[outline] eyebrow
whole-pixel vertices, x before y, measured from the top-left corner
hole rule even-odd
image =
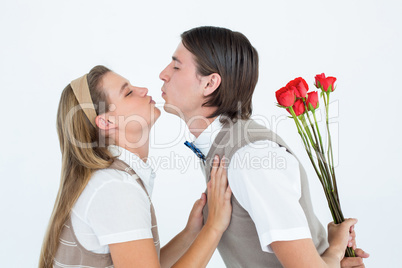
[[[128,85],[128,84],[126,81],[122,86],[120,90],[119,96],[120,95],[121,95],[123,91]]]
[[[172,60],[175,61],[176,61],[181,64],[183,63],[177,58],[178,57],[172,56]]]

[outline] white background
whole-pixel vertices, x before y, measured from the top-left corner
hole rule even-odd
[[[45,1],[0,0],[0,98],[1,102],[0,161],[0,254],[2,267],[36,267],[43,237],[58,189],[61,159],[56,131],[56,112],[61,91],[72,80],[89,71],[92,66],[102,64],[130,79],[134,85],[147,86],[154,99],[161,105],[159,72],[168,64],[183,31],[201,25],[223,26],[244,33],[258,50],[260,57],[260,78],[253,98],[254,114],[267,119],[273,129],[281,135],[295,151],[308,170],[315,210],[324,225],[331,220],[324,196],[290,119],[284,121],[285,111],[275,107],[274,92],[296,76],[304,76],[312,89],[315,75],[322,72],[338,78],[336,91],[332,96],[332,122],[337,164],[336,168],[342,204],[345,216],[358,218],[357,233],[358,245],[372,255],[366,262],[367,267],[397,267],[401,236],[400,227],[401,218],[400,213],[402,182],[401,170],[402,154],[400,108],[402,96],[401,89],[401,1],[343,1],[141,1]],[[205,187],[201,173],[193,160],[189,167],[158,167],[153,199],[157,212],[161,239],[163,245],[184,227],[190,209]],[[182,145],[185,138],[192,139],[178,118],[163,112],[154,129],[150,154],[155,159],[167,159],[173,153],[195,160],[193,154]],[[224,267],[219,254],[215,254],[208,267]]]

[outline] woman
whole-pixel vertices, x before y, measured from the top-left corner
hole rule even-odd
[[[62,167],[60,187],[43,245],[38,267],[88,267],[188,267],[205,267],[230,221],[231,207],[230,201],[231,191],[227,184],[226,172],[217,157],[214,162],[213,177],[208,185],[208,198],[209,218],[202,228],[202,209],[206,202],[205,194],[194,204],[186,228],[160,250],[155,216],[149,194],[152,190],[154,176],[152,170],[147,163],[149,144],[149,130],[161,114],[151,97],[147,95],[147,89],[132,86],[128,80],[102,66],[96,66],[86,75],[71,82],[62,92],[57,115],[57,127],[62,155]]]

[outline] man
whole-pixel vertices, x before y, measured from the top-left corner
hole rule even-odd
[[[232,219],[219,244],[218,249],[227,267],[337,267],[342,257],[334,253],[333,247],[328,247],[325,231],[313,212],[305,171],[297,159],[280,137],[250,119],[252,112],[251,105],[252,97],[258,78],[258,53],[243,34],[226,29],[214,27],[198,27],[183,33],[181,42],[178,46],[169,65],[161,72],[160,77],[164,82],[162,89],[162,96],[166,102],[164,107],[167,112],[175,114],[185,121],[190,131],[196,138],[193,144],[188,144],[199,156],[207,181],[209,180],[212,158],[216,154],[227,159],[229,184],[232,190]],[[343,258],[341,267],[364,267],[362,259],[358,258]],[[263,163],[269,157],[277,159],[278,166],[264,167]],[[360,257],[368,257],[362,250],[356,250]],[[204,218],[209,214],[204,207]],[[250,167],[251,162],[257,164]]]

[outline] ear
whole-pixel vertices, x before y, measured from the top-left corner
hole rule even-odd
[[[211,94],[220,86],[221,82],[221,77],[219,74],[215,73],[205,77],[206,81],[205,82],[204,81],[205,85],[203,92],[203,96],[207,96]]]
[[[105,114],[100,114],[102,115],[98,115],[95,119],[95,122],[98,127],[102,130],[109,130],[117,128],[115,122],[113,122],[112,118],[108,116]]]

